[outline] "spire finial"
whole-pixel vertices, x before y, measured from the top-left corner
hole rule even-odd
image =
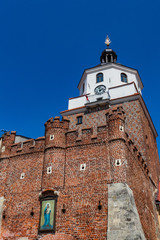
[[[108,48],[111,42],[108,36],[108,34],[105,41],[105,43],[107,46]]]

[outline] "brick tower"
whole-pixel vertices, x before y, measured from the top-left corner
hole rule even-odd
[[[156,142],[157,133],[142,97],[143,85],[137,70],[122,65],[117,62],[117,54],[109,47],[110,41],[108,36],[106,40],[107,47],[102,53],[99,65],[85,70],[78,85],[80,96],[69,99],[68,110],[61,112],[62,120],[58,117],[49,119],[45,124],[45,136],[37,139],[27,139],[21,136],[17,136],[15,132],[5,133],[1,139],[0,165],[1,169],[0,204],[0,239],[35,240],[76,240],[130,240],[134,239],[151,240],[160,240],[159,224],[158,220],[159,216],[160,194],[159,190],[159,160]]]

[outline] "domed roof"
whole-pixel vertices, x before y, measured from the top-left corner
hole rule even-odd
[[[108,48],[104,50],[101,55],[100,60],[102,64],[109,63],[110,62],[114,62],[114,64],[117,60],[117,54],[111,49]]]

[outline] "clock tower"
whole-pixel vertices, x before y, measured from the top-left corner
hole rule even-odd
[[[136,100],[141,95],[141,91],[143,88],[143,84],[140,78],[138,71],[135,69],[127,67],[121,64],[117,63],[117,56],[115,52],[111,48],[110,50],[109,46],[110,41],[107,35],[106,43],[107,47],[102,53],[100,59],[100,64],[92,68],[84,70],[82,76],[78,85],[78,88],[80,93],[79,97],[69,98],[68,111],[62,112],[62,115],[69,115],[75,113],[85,112],[88,111],[92,111],[94,107],[98,105],[100,109],[101,108],[110,106],[118,103],[122,103],[127,102],[131,100]]]

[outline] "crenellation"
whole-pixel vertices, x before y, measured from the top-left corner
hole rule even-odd
[[[67,131],[66,134],[66,146],[74,146],[75,143],[78,136],[78,131],[76,130],[69,130],[71,131]]]
[[[60,117],[58,116],[56,116],[53,120],[53,117],[48,120],[45,124],[46,129],[53,128],[68,128],[69,123],[69,119],[68,118],[64,116],[62,117],[62,121],[60,121]]]
[[[83,135],[87,135],[92,134],[92,128],[90,127],[85,127],[87,128],[82,128],[82,133]]]
[[[16,132],[14,131],[10,131],[12,132],[7,132],[2,135],[2,141],[1,146],[0,153],[2,156],[7,155],[9,154],[11,149],[11,145],[14,144],[15,140]]]
[[[45,139],[44,137],[40,137],[36,139],[30,139],[24,142],[15,143],[11,145],[11,155],[21,154],[28,153],[35,151],[42,151],[44,148]],[[34,147],[34,151],[33,149]]]
[[[16,153],[18,149],[21,149],[21,143],[17,143],[12,145],[11,146],[11,153]]]
[[[131,151],[135,159],[136,158],[140,164],[144,170],[144,173],[147,173],[148,176],[149,172],[149,171],[146,160],[144,159],[141,153],[141,152],[138,151],[138,148],[129,137],[128,134],[126,135],[128,139],[129,138],[129,141],[126,141],[127,145],[128,143],[128,147],[130,151],[130,153]],[[136,157],[135,156],[136,153]]]

